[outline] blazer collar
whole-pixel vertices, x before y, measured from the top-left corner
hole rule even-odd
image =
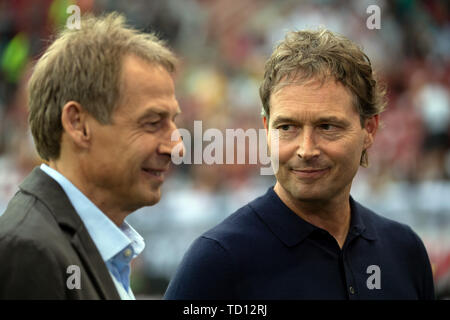
[[[118,292],[106,266],[102,258],[85,227],[81,219],[71,204],[65,193],[59,184],[39,168],[37,166],[26,178],[19,187],[22,191],[33,195],[45,204],[60,227],[65,234],[70,240],[72,245],[79,254],[89,273],[100,295],[104,299],[120,299]]]
[[[291,247],[297,245],[310,235],[314,231],[320,229],[301,218],[288,208],[271,187],[266,194],[248,204],[259,216],[269,228],[286,246]],[[365,217],[367,209],[362,206],[350,197],[351,216],[351,220],[349,232],[362,236],[368,240],[376,240],[376,234],[372,225],[366,223],[367,218]]]

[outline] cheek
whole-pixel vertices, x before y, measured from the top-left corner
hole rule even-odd
[[[294,143],[289,143],[281,140],[279,141],[278,152],[278,158],[280,163],[285,163],[289,161],[290,159],[296,155],[296,150],[297,148]]]
[[[354,167],[359,167],[360,160],[363,148],[362,140],[361,142],[360,139],[355,140],[357,141],[354,140],[341,146],[336,150],[335,154],[337,158],[340,158],[342,163],[349,168]]]
[[[135,171],[137,166],[138,157],[132,151],[136,147],[132,145],[123,143],[123,141],[117,140],[107,145],[97,145],[95,155],[92,159],[94,170],[93,174],[101,176],[106,180],[124,180],[127,176],[131,176],[131,171]]]
[[[132,144],[134,144],[134,148],[133,152],[135,156],[140,158],[141,160],[150,158],[157,154],[157,151],[158,145],[155,138],[150,136],[148,137],[143,137]]]

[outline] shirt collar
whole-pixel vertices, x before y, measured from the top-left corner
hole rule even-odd
[[[368,240],[376,240],[377,236],[373,223],[371,223],[369,214],[370,210],[366,208],[356,201],[350,196],[351,222],[349,232],[353,232],[356,236],[360,234],[363,237]]]
[[[137,256],[143,251],[145,244],[143,239],[125,220],[119,229],[105,214],[62,174],[43,163],[39,168],[46,173],[60,184],[74,208],[80,217],[93,241],[97,247],[102,257],[105,262],[112,258],[129,246],[133,247],[133,257]]]
[[[320,229],[301,218],[288,208],[271,187],[266,194],[250,203],[249,205],[260,217],[271,230],[286,246],[291,247],[297,245],[310,235],[314,231]],[[351,232],[360,235],[369,240],[375,240],[375,233],[373,228],[366,227],[363,211],[367,210],[350,197],[351,217],[350,228]]]

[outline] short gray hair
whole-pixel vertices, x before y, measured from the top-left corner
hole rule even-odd
[[[111,116],[120,99],[120,78],[123,57],[128,54],[133,54],[151,63],[155,63],[162,66],[170,73],[175,72],[177,61],[175,55],[166,47],[165,43],[152,34],[144,33],[125,25],[125,18],[117,13],[111,13],[100,17],[96,17],[90,14],[83,16],[81,22],[81,29],[77,30],[63,29],[35,65],[29,84],[29,122],[35,143],[37,151],[44,160],[58,159],[60,154],[60,144],[62,133],[61,115],[63,106],[69,101],[76,101],[102,124],[110,123]]]

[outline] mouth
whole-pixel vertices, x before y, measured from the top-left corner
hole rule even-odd
[[[305,179],[316,179],[321,177],[328,173],[329,169],[330,168],[322,168],[318,169],[314,168],[306,168],[304,169],[291,169],[291,170],[298,178]]]
[[[142,168],[142,170],[144,173],[145,174],[151,178],[157,180],[162,183],[163,182],[165,177],[165,173],[167,172],[167,169],[160,169],[146,168]]]

